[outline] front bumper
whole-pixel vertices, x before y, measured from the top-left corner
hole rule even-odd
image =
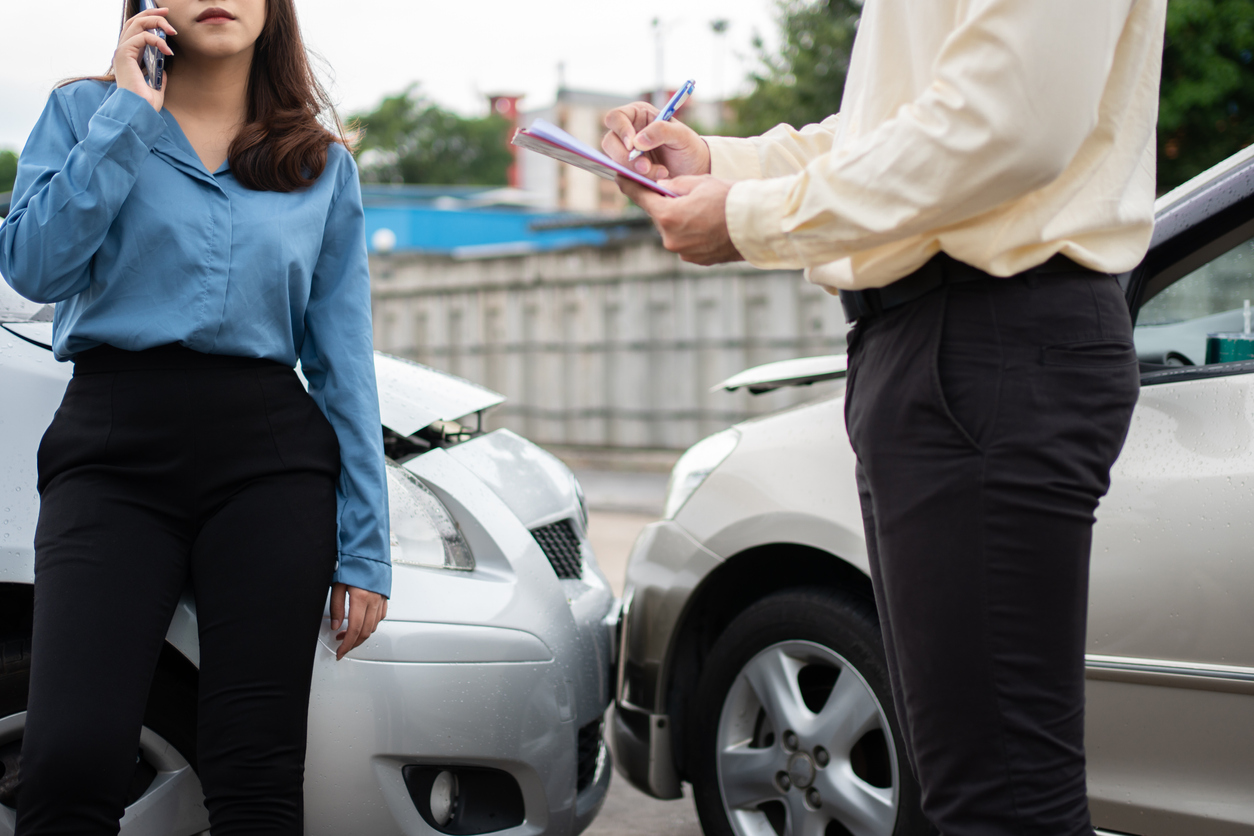
[[[675,522],[664,520],[648,525],[638,537],[628,562],[627,583],[619,629],[618,671],[615,706],[610,726],[611,746],[619,772],[641,791],[663,800],[682,797],[680,778],[675,766],[672,725],[663,696],[666,686],[663,674],[673,635],[697,582],[721,561]]]
[[[609,787],[611,759],[602,734],[603,717],[612,699],[612,640],[606,620],[615,602],[580,524],[578,500],[569,474],[521,439],[497,432],[453,448],[432,450],[403,464],[434,492],[455,520],[476,559],[473,571],[456,571],[399,565],[394,570],[389,616],[367,642],[336,663],[331,648],[337,644],[325,622],[314,671],[306,775],[307,832],[314,834],[433,834],[443,832],[575,836],[594,820]],[[572,520],[581,551],[582,578],[563,577],[532,531],[557,520]],[[437,826],[433,813],[436,779],[443,771],[453,772],[459,817],[482,802],[475,828]],[[551,480],[514,466],[531,455],[554,468]],[[546,495],[546,512],[501,498],[527,492]],[[565,494],[555,495],[560,475],[570,483]]]
[[[473,767],[499,770],[512,776],[522,794],[525,812],[522,822],[493,832],[502,836],[531,836],[535,834],[578,834],[591,823],[604,800],[610,780],[611,758],[604,744],[589,750],[588,739],[600,729],[601,718],[577,718],[571,682],[557,661],[382,662],[351,658],[335,662],[328,627],[324,629],[314,673],[305,784],[307,834],[433,834],[403,778],[406,766]],[[582,770],[586,786],[577,787]]]
[[[677,799],[682,797],[680,781],[674,765],[670,721],[666,715],[654,714],[617,702],[612,712],[610,739],[615,763],[620,773],[639,789],[659,799]]]

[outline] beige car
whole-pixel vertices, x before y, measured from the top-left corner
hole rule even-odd
[[[821,381],[832,390],[809,403],[738,425],[695,444],[674,468],[662,520],[646,528],[630,560],[620,633],[619,680],[612,740],[619,769],[635,786],[659,798],[677,798],[690,782],[706,836],[921,836],[930,830],[918,811],[918,789],[906,767],[888,688],[868,572],[851,452],[843,423],[843,356],[774,363],[737,375],[722,386],[760,391]],[[1254,835],[1254,346],[1248,301],[1254,298],[1254,152],[1252,147],[1160,199],[1152,248],[1140,267],[1120,278],[1135,316],[1143,388],[1124,450],[1099,513],[1093,548],[1087,667],[1087,738],[1091,811],[1099,833],[1162,836]]]

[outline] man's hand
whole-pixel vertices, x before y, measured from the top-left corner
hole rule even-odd
[[[330,603],[331,629],[338,632],[336,636],[341,642],[336,652],[337,661],[343,658],[348,652],[362,644],[375,630],[387,611],[387,600],[383,595],[337,582],[333,584]],[[340,631],[341,624],[345,621],[345,595],[349,601],[347,623],[344,630]]]
[[[653,180],[680,176],[710,174],[710,152],[707,143],[690,128],[675,120],[655,122],[658,110],[646,102],[637,102],[610,111],[603,121],[609,131],[602,140],[602,149],[614,160]],[[635,162],[628,163],[629,152],[634,149],[644,152]]]
[[[652,217],[661,234],[665,248],[680,255],[684,261],[704,265],[709,265],[744,260],[731,240],[726,219],[725,206],[731,183],[708,175],[679,177],[659,183],[681,196],[676,198],[665,197],[622,176],[617,179],[620,189]]]

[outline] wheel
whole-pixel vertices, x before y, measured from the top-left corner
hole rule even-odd
[[[149,695],[135,769],[128,790],[120,834],[126,836],[189,836],[207,831],[208,823],[201,785],[194,769],[196,724],[195,689],[178,677],[163,655]],[[28,636],[0,642],[0,836],[11,836],[14,832],[20,772],[20,749],[25,725],[31,656]]]
[[[872,607],[855,596],[820,590],[791,590],[768,596],[738,616],[715,642],[699,680],[688,742],[696,807],[706,836],[922,836],[934,832],[920,811],[918,786],[908,769],[892,699],[877,619]]]

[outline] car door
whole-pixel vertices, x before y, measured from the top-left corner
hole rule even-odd
[[[1254,834],[1254,360],[1207,363],[1208,348],[1234,346],[1252,358],[1244,339],[1246,300],[1254,300],[1254,221],[1231,218],[1220,225],[1202,223],[1186,247],[1178,241],[1141,279],[1147,301],[1138,310],[1136,339],[1142,362],[1142,390],[1124,450],[1113,471],[1111,490],[1099,509],[1093,548],[1087,665],[1087,738],[1091,808],[1098,828],[1140,836]]]

